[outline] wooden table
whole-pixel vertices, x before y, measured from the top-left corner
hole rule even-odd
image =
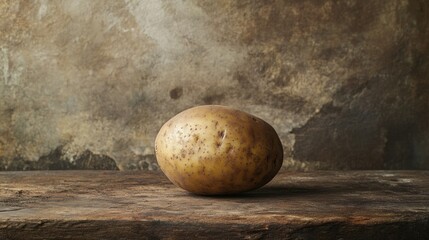
[[[40,172],[0,172],[0,240],[15,239],[375,239],[429,239],[429,171],[369,171],[337,172],[331,171],[300,173],[282,172],[268,185],[258,190],[240,195],[216,197],[204,197],[190,194],[172,185],[161,173],[106,171],[44,171]]]

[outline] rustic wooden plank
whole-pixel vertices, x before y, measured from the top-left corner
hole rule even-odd
[[[234,196],[210,197],[192,195],[172,185],[161,173],[105,171],[43,171],[39,172],[0,172],[0,239],[183,239],[333,239],[365,239],[372,238],[395,239],[429,239],[429,171],[368,171],[336,172],[332,171],[303,173],[281,172],[269,185],[256,191]]]

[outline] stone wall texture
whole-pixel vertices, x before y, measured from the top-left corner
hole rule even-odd
[[[284,145],[285,157],[284,168],[296,170],[327,169],[429,169],[429,2],[425,0],[377,0],[371,1],[349,0],[231,0],[207,1],[187,0],[169,1],[155,0],[141,1],[33,0],[0,0],[0,170],[40,169],[157,169],[154,153],[154,139],[163,122],[186,108],[206,104],[228,105],[259,116],[274,126]]]

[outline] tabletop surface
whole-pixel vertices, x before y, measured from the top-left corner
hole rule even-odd
[[[366,239],[370,237],[388,237],[385,239],[429,239],[429,171],[328,171],[306,172],[281,172],[266,186],[255,191],[229,196],[208,197],[191,194],[171,184],[161,172],[84,171],[32,171],[30,172],[0,172],[0,239],[99,239],[105,237],[113,239],[180,239],[193,236],[189,239],[207,238],[242,239],[312,239],[315,235],[319,239],[343,238]]]

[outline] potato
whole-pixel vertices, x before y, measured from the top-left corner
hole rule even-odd
[[[172,183],[190,192],[203,195],[227,194],[243,192],[258,188],[269,182],[277,173],[281,167],[283,160],[283,150],[281,142],[275,130],[266,122],[247,113],[224,106],[209,105],[195,107],[181,112],[165,123],[160,130],[155,140],[156,158],[161,169]]]

